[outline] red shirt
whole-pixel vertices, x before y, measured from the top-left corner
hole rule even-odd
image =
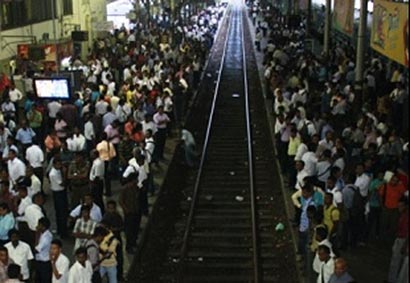
[[[392,185],[391,183],[387,183],[387,184],[382,186],[379,191],[380,197],[381,195],[382,200],[384,200],[384,206],[389,209],[397,209],[400,198],[402,197],[406,190],[406,189],[402,183],[398,183],[397,185]]]
[[[410,212],[406,211],[400,215],[398,226],[397,234],[397,238],[407,238],[409,235],[409,213]]]

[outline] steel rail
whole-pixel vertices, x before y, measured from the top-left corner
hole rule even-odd
[[[222,54],[221,62],[218,73],[217,81],[214,89],[214,93],[209,120],[206,131],[203,148],[200,161],[198,172],[195,183],[194,187],[194,191],[189,212],[186,226],[182,242],[182,246],[179,255],[180,253],[179,263],[177,273],[177,282],[182,282],[183,274],[183,270],[187,249],[189,235],[190,233],[194,215],[194,212],[198,198],[201,179],[204,165],[207,153],[208,146],[211,134],[211,130],[213,122],[214,115],[216,107],[216,103],[220,86],[221,77],[226,55],[227,45],[228,45],[229,33],[231,26],[231,6],[229,5],[226,12],[229,18],[228,22],[228,26]]]
[[[252,229],[253,260],[254,270],[254,282],[257,283],[260,281],[259,268],[259,246],[257,218],[256,208],[256,197],[254,175],[253,150],[252,127],[250,113],[250,108],[248,86],[247,66],[246,61],[246,57],[244,23],[243,19],[244,15],[244,9],[240,9],[241,16],[241,20],[240,20],[242,32],[242,38],[243,70],[244,88],[245,106],[246,124],[247,138],[248,160],[248,166],[250,182],[250,197],[251,207]]]

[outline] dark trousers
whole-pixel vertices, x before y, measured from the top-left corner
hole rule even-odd
[[[348,225],[348,237],[350,240],[350,246],[354,248],[355,247],[357,246],[358,241],[360,241],[360,238],[362,230],[362,226],[364,223],[363,218],[361,215],[357,215],[353,216],[351,215],[349,216]]]
[[[57,232],[61,237],[66,237],[67,235],[67,229],[68,207],[68,199],[67,192],[68,191],[65,190],[61,191],[56,191],[58,192],[53,191],[53,197],[56,216]]]
[[[103,198],[104,184],[103,180],[97,179],[90,183],[90,191],[92,195],[94,201],[100,208],[103,215],[104,215],[105,210],[104,205]]]
[[[148,216],[149,212],[148,195],[147,190],[147,186],[145,186],[141,189],[140,194],[139,203],[141,208],[141,212],[143,215]]]
[[[295,167],[295,160],[294,162],[295,156],[293,155],[288,155],[287,158],[287,163],[289,182],[289,187],[292,191],[295,187],[297,178],[297,171]]]
[[[36,261],[35,264],[35,282],[38,283],[51,283],[52,281],[52,267],[50,261],[45,262],[43,261]]]
[[[121,281],[123,278],[123,266],[124,262],[123,251],[123,244],[121,236],[121,233],[114,233],[115,236],[119,243],[116,248],[116,252],[117,268],[117,277],[118,281]]]
[[[31,248],[33,252],[34,250],[35,244],[35,240],[36,234],[35,236],[35,231],[30,230],[29,226],[28,226],[27,222],[19,222],[18,226],[18,230],[19,230],[21,236],[21,240],[27,243]]]
[[[300,232],[299,230],[298,235],[298,253],[301,255],[306,255],[307,250],[308,238],[308,232]]]
[[[156,142],[154,151],[153,155],[153,159],[158,162],[159,161],[164,158],[163,157],[164,149],[166,141],[167,130],[166,128],[164,129],[158,129],[157,133],[156,131],[155,140]]]
[[[124,216],[124,228],[126,239],[126,250],[129,250],[135,247],[136,247],[136,243],[138,236],[139,229],[141,220],[141,213],[126,213]]]
[[[110,175],[111,177],[110,170],[110,163],[109,161],[105,161],[104,163],[105,165],[104,182],[105,190],[105,194],[106,196],[110,196],[112,195],[111,186],[111,180]]]
[[[373,231],[373,226],[375,229],[375,234],[377,237],[380,236],[380,224],[381,208],[379,207],[370,207],[370,212],[369,210],[368,218],[365,235],[365,240],[369,240],[368,239],[370,235]]]

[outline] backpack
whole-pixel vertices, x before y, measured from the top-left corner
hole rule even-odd
[[[353,185],[352,186],[348,186],[348,189],[350,189],[354,192],[352,202],[352,206],[349,211],[350,216],[354,216],[352,217],[358,216],[364,214],[364,211],[363,198],[360,193],[359,188]]]

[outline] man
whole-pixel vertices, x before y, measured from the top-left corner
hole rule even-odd
[[[13,262],[9,257],[8,251],[7,248],[2,245],[0,247],[0,282],[5,282],[8,278],[7,270],[9,265],[13,263]]]
[[[399,200],[398,206],[398,210],[400,214],[398,224],[396,236],[392,250],[392,254],[389,271],[388,278],[388,283],[395,283],[398,277],[402,261],[404,260],[405,256],[406,249],[408,249],[409,233],[409,203],[407,198],[403,198]]]
[[[45,216],[43,212],[43,208],[42,207],[44,203],[44,199],[42,193],[38,193],[32,197],[32,204],[28,206],[25,210],[24,214],[24,218],[27,224],[27,229],[25,229],[21,232],[24,233],[24,238],[31,247],[34,247],[38,221]]]
[[[352,276],[348,273],[347,269],[347,263],[345,259],[340,257],[334,260],[335,263],[334,272],[330,278],[328,283],[354,283],[355,281]]]
[[[68,281],[69,265],[69,259],[63,254],[62,253],[62,248],[63,246],[61,240],[56,239],[51,242],[50,254],[50,258],[52,270],[52,283],[67,283]]]
[[[19,206],[18,204],[17,211],[16,220],[18,221],[19,225],[19,229],[21,229],[20,224],[21,222],[25,222],[24,213],[25,215],[25,210],[28,206],[32,204],[32,197],[29,196],[28,193],[27,187],[23,186],[19,186],[18,188],[18,192],[17,199],[19,202]]]
[[[35,175],[32,167],[31,166],[27,166],[26,169],[26,178],[28,189],[28,193],[29,197],[31,197],[36,194],[42,191],[42,183],[39,178]]]
[[[319,256],[318,247],[322,245],[327,246],[330,250],[330,255],[333,259],[335,256],[332,249],[332,244],[328,239],[328,231],[326,227],[324,227],[318,226],[320,227],[316,227],[315,232],[314,239],[315,243],[314,248],[315,256],[313,262],[313,270],[320,270],[321,260],[320,262]]]
[[[71,136],[66,140],[67,144],[68,150],[75,153],[78,152],[83,152],[86,148],[86,140],[84,136],[85,135],[82,135],[78,127],[75,127],[73,132]]]
[[[19,182],[23,181],[24,178],[26,174],[26,167],[24,163],[18,158],[17,157],[17,153],[14,149],[10,149],[7,164],[9,176],[11,184],[11,187],[14,188]]]
[[[145,166],[145,157],[139,151],[135,151],[134,154],[135,157],[130,160],[128,166],[123,174],[123,179],[126,181],[131,173],[137,173],[138,179],[138,183],[137,185],[140,190],[139,192],[140,194],[141,210],[144,215],[148,215],[148,209],[147,186],[147,181],[148,175]]]
[[[371,179],[370,178],[366,173],[365,175],[364,164],[361,163],[356,165],[356,171],[355,169],[356,175],[356,179],[354,183],[355,186],[358,187],[363,198],[367,198],[368,194],[369,187]]]
[[[27,126],[27,122],[26,120],[22,120],[21,125],[21,127],[17,132],[15,137],[18,142],[19,140],[19,142],[23,149],[23,154],[27,148],[33,143],[33,139],[36,135],[32,128],[31,128]]]
[[[106,234],[107,233],[105,228],[100,226],[97,226],[94,231],[92,238],[88,240],[87,241],[85,245],[87,251],[88,259],[93,267],[92,283],[101,283],[100,266],[101,261],[100,256],[100,244],[103,240]]]
[[[43,182],[43,170],[44,154],[43,152],[36,142],[34,140],[33,144],[29,145],[29,146],[26,151],[25,157],[27,161],[29,164],[33,169],[34,174],[38,177],[41,183]]]
[[[319,275],[317,279],[317,283],[329,282],[331,276],[334,272],[334,261],[332,257],[331,256],[331,252],[329,247],[325,245],[320,245],[318,248],[318,255],[320,262],[320,264],[315,270]]]
[[[49,230],[50,226],[50,222],[47,218],[43,217],[38,222],[37,231],[38,233],[36,241],[35,252],[36,252],[35,257],[35,263],[36,269],[35,277],[36,277],[35,281],[38,283],[50,283],[52,276],[52,270],[50,260],[50,253],[49,255],[52,240],[53,236]]]
[[[104,161],[104,167],[105,169],[104,174],[105,194],[106,196],[110,196],[112,195],[111,188],[111,181],[109,171],[110,162],[117,156],[116,151],[114,145],[110,142],[108,138],[107,133],[103,132],[105,133],[102,133],[102,140],[101,142],[97,144],[96,149],[99,153],[99,157]]]
[[[157,110],[157,112],[153,117],[153,121],[154,121],[156,125],[157,131],[155,135],[156,144],[154,152],[154,162],[158,162],[159,160],[163,159],[164,147],[165,147],[167,132],[167,125],[170,121],[168,115],[164,113],[163,106],[159,106]]]
[[[327,226],[329,235],[329,238],[332,243],[334,247],[337,247],[336,240],[337,242],[337,235],[338,227],[340,219],[340,212],[338,208],[333,204],[333,194],[328,192],[326,193],[325,194],[324,203],[324,207],[323,211],[324,215],[323,221],[326,226]]]
[[[296,183],[294,187],[297,190],[301,190],[302,188],[305,184],[305,178],[308,177],[308,173],[305,169],[305,164],[302,160],[298,160],[296,161],[294,166],[295,166],[297,174],[296,175]]]
[[[291,188],[295,186],[296,182],[296,176],[297,174],[295,166],[295,158],[297,151],[298,148],[301,143],[301,139],[296,129],[297,128],[292,127],[290,131],[289,144],[288,142],[287,153],[287,162],[289,170],[289,184]]]
[[[323,205],[323,198],[321,194],[313,189],[313,185],[310,183],[306,183],[302,189],[301,208],[302,212],[300,218],[299,230],[298,245],[298,252],[297,257],[298,261],[301,261],[307,250],[308,238],[309,220],[307,212],[309,206],[319,207],[319,206]]]
[[[99,156],[99,155],[96,149],[92,150],[90,154],[92,162],[92,164],[89,175],[90,185],[90,192],[97,205],[99,206],[102,211],[103,214],[104,212],[103,192],[104,188],[104,178],[105,168],[104,163]]]
[[[6,249],[7,248],[10,259],[14,261],[13,262],[21,267],[21,273],[23,281],[28,281],[30,276],[30,268],[31,262],[34,258],[30,247],[27,243],[20,241],[20,232],[14,229],[9,231],[10,242],[5,245]]]
[[[117,277],[118,281],[123,281],[123,264],[124,260],[123,257],[122,238],[121,234],[124,229],[124,223],[123,219],[121,215],[117,210],[117,203],[113,200],[107,201],[107,211],[104,216],[101,224],[113,233],[115,237],[118,241],[116,252],[117,268]]]
[[[62,161],[58,158],[53,159],[53,166],[49,173],[50,189],[52,192],[56,216],[57,232],[60,236],[60,237],[65,238],[67,234],[68,200],[67,191],[65,187],[64,176],[62,169]]]
[[[399,201],[403,196],[406,191],[406,187],[404,185],[399,179],[397,175],[393,175],[387,183],[380,186],[379,191],[378,190],[383,209],[382,214],[382,230],[385,231],[385,235],[390,239],[394,237],[395,230],[397,221],[399,217],[399,210],[398,212]]]
[[[70,269],[69,272],[68,283],[90,283],[92,278],[93,270],[90,261],[87,260],[87,252],[86,248],[78,248],[75,253],[76,259],[76,261]]]
[[[80,217],[81,213],[81,207],[85,205],[90,207],[91,208],[90,213],[90,218],[96,222],[99,223],[102,219],[102,215],[100,207],[95,203],[94,203],[92,195],[88,193],[84,195],[82,203],[80,204],[75,208],[71,211],[70,216],[73,219]]]
[[[10,210],[8,205],[5,203],[0,203],[0,246],[2,246],[8,242],[9,240],[8,234],[10,230],[12,230],[15,226],[15,220],[13,214]]]
[[[88,239],[90,239],[92,235],[94,232],[94,230],[97,225],[97,223],[90,218],[90,207],[86,205],[85,205],[81,207],[81,218],[77,219],[73,231],[73,235],[76,239],[74,248],[75,250],[84,245]]]
[[[126,251],[131,254],[135,253],[136,245],[141,218],[140,197],[140,191],[138,187],[138,172],[134,172],[129,175],[127,179],[128,181],[121,193],[119,201],[124,213],[124,218],[126,241]]]
[[[100,273],[102,279],[105,275],[107,275],[109,283],[117,283],[117,263],[116,256],[117,246],[120,244],[111,231],[107,230],[106,234],[99,247],[100,248],[100,252],[102,259],[100,265]]]
[[[71,194],[71,203],[72,207],[73,207],[79,204],[84,195],[88,193],[89,189],[88,175],[89,171],[89,165],[88,161],[85,161],[81,152],[76,152],[74,160],[70,164],[68,169],[67,178],[70,182]]]

